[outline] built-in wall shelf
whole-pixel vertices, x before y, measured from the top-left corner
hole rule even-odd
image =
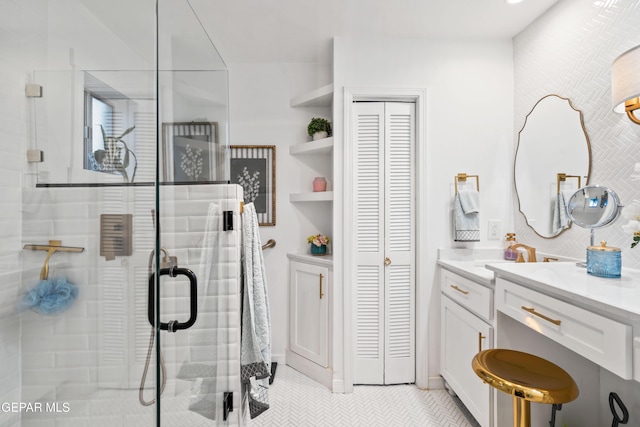
[[[288,253],[287,256],[290,260],[326,266],[331,267],[333,266],[333,256],[330,254],[318,256],[319,255],[312,255],[308,253]]]
[[[333,191],[326,191],[322,192],[316,192],[294,193],[290,194],[290,202],[312,202],[333,201]]]
[[[326,138],[314,141],[306,142],[295,145],[289,147],[289,152],[291,155],[310,154],[330,154],[333,149],[333,137]]]
[[[290,99],[290,107],[331,107],[333,100],[333,93],[334,85],[330,84],[293,98]]]

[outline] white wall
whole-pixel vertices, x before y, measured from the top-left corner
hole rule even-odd
[[[525,118],[537,100],[548,94],[555,94],[570,98],[575,107],[583,112],[584,124],[591,143],[592,173],[589,182],[606,186],[617,192],[625,206],[640,198],[637,182],[629,179],[634,170],[634,164],[639,161],[640,126],[634,124],[624,115],[613,113],[611,105],[611,63],[619,54],[640,43],[640,6],[636,0],[621,0],[597,2],[576,0],[562,0],[514,38],[515,113],[514,120],[514,145]],[[543,239],[527,227],[516,202],[514,208],[518,240],[549,253],[584,259],[589,240],[589,231],[576,226],[553,239]],[[596,241],[606,240],[608,245],[622,248],[623,267],[640,268],[640,250],[628,248],[633,238],[620,229],[627,221],[621,218],[611,226],[596,231]]]
[[[618,55],[640,43],[640,4],[634,0],[596,2],[577,0],[562,0],[514,39],[515,110],[514,139],[517,144],[517,134],[524,122],[524,118],[538,99],[551,93],[570,98],[574,106],[583,112],[585,127],[591,143],[592,169],[590,183],[604,185],[617,192],[625,206],[635,199],[640,199],[640,192],[637,182],[629,179],[634,170],[634,164],[640,161],[640,126],[634,124],[624,115],[613,113],[611,105],[611,63]],[[520,241],[534,246],[543,251],[583,259],[589,242],[589,231],[575,226],[555,239],[542,239],[529,229],[514,202],[516,232]],[[616,391],[629,410],[631,424],[639,422],[633,418],[640,401],[640,388],[636,381],[626,381],[600,368],[600,393],[592,401],[599,402],[599,425],[606,425],[612,418],[607,404],[608,392]],[[622,231],[621,226],[627,222],[623,217],[611,226],[596,231],[596,241],[606,240],[608,245],[622,248],[623,268],[640,268],[640,250],[629,248],[632,237]],[[576,366],[589,366],[579,362]],[[558,352],[554,357],[562,357]]]
[[[295,158],[289,154],[289,147],[310,140],[306,127],[313,116],[331,118],[328,108],[290,108],[290,99],[331,82],[330,68],[328,64],[296,64],[292,63],[272,64],[228,64],[230,85],[230,145],[276,145],[276,226],[260,227],[262,243],[273,237],[276,241],[276,247],[264,251],[268,281],[272,326],[272,352],[274,361],[284,362],[284,355],[288,340],[288,289],[289,265],[286,254],[308,251],[307,237],[312,234],[331,232],[331,207],[312,204],[292,204],[289,200],[289,194],[312,190],[312,181],[315,176],[330,176],[329,161],[320,161],[312,156],[308,158]]]
[[[427,377],[435,378],[439,375],[440,297],[435,268],[437,247],[499,247],[501,241],[487,241],[487,219],[502,220],[503,232],[512,228],[511,203],[512,125],[513,87],[512,46],[510,41],[452,41],[408,39],[343,39],[337,38],[334,45],[335,135],[341,135],[342,123],[342,88],[427,88],[427,100],[425,113],[427,154],[427,202],[417,209],[427,210],[428,219],[424,233],[417,238],[427,240],[430,249],[425,258],[417,261],[426,267],[426,280],[418,284],[422,298],[416,305],[416,310],[427,314],[417,328],[417,358],[418,386],[427,387]],[[480,175],[481,197],[481,242],[463,244],[453,242],[450,236],[450,211],[454,190],[454,176],[460,172]],[[336,137],[336,150],[349,141],[341,141]]]

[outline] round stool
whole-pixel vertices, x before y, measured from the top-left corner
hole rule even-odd
[[[530,427],[530,402],[550,404],[560,404],[570,402],[577,398],[579,392],[576,383],[568,373],[556,365],[544,359],[527,353],[505,349],[490,349],[479,352],[472,360],[472,366],[475,373],[486,383],[497,389],[513,396],[514,422],[514,427]]]

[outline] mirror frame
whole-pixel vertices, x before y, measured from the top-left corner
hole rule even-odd
[[[562,100],[567,101],[569,106],[575,111],[579,113],[580,123],[585,138],[588,157],[587,174],[587,179],[582,187],[588,186],[591,178],[592,168],[592,163],[593,161],[590,140],[584,124],[584,118],[582,110],[576,108],[568,97],[563,97],[557,94],[548,94],[538,99],[526,116],[523,124],[518,133],[518,141],[514,155],[513,166],[513,180],[516,197],[518,204],[518,209],[524,220],[526,225],[538,236],[545,239],[553,239],[558,237],[571,228],[572,222],[566,227],[561,230],[556,234],[551,236],[544,236],[530,224],[526,214],[522,210],[522,206],[516,178],[516,165],[518,157],[518,153],[521,147],[521,137],[524,130],[531,115],[542,101],[550,97],[556,97]]]

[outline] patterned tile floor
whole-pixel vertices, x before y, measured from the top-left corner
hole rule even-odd
[[[285,365],[278,365],[276,376],[270,390],[270,409],[253,420],[245,419],[247,427],[351,427],[360,426],[373,427],[377,426],[392,427],[479,427],[457,398],[452,397],[444,390],[423,391],[412,385],[374,386],[356,386],[353,394],[333,394],[325,387]],[[47,413],[23,415],[23,419],[4,422],[0,419],[0,427],[114,427],[118,426],[135,427],[155,426],[155,406],[142,407],[138,402],[137,390],[103,390],[89,396],[59,397],[63,400],[69,401],[72,411],[58,414]],[[213,421],[187,410],[189,399],[187,392],[174,397],[169,394],[163,397],[161,425],[169,427],[208,427],[218,425]]]
[[[294,426],[298,427],[329,426],[341,427],[362,426],[408,427],[412,426],[431,427],[479,427],[458,399],[451,396],[444,390],[423,391],[411,385],[377,386],[356,386],[352,394],[333,394],[325,387],[285,365],[278,365],[275,379],[270,389],[270,409],[254,419],[247,422],[249,427],[273,427]]]

